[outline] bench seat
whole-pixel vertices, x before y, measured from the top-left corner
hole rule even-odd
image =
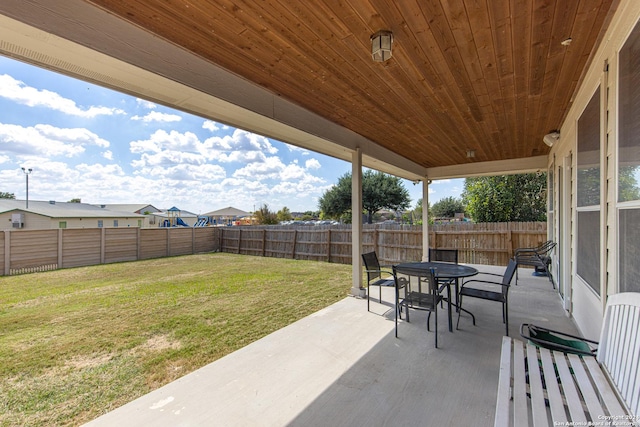
[[[629,426],[640,426],[640,293],[622,293],[609,296],[601,333],[597,356],[581,356],[550,350],[503,336],[494,427],[511,426],[556,426],[560,425]]]
[[[503,337],[502,351],[495,421],[495,426],[543,426],[566,425],[588,425],[589,420],[595,423],[610,420],[630,420],[630,415],[618,398],[617,394],[594,357],[588,356],[584,357],[552,351],[529,344],[507,337]]]

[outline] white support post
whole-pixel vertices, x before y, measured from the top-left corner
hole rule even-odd
[[[358,297],[365,297],[365,290],[362,286],[363,281],[362,264],[361,256],[362,252],[362,153],[359,147],[352,154],[352,283],[351,294]]]
[[[429,199],[428,195],[429,191],[429,185],[430,181],[425,178],[422,183],[423,187],[422,214],[422,220],[423,224],[422,227],[423,237],[422,235],[423,250],[422,261],[426,262],[428,261],[429,241],[428,209],[429,203]]]

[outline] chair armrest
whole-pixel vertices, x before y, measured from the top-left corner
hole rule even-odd
[[[485,272],[479,271],[477,275],[476,275],[472,277],[477,277],[483,275],[493,276],[501,278],[503,277],[503,274],[499,274],[495,273]],[[476,279],[469,279],[472,280],[478,280]]]
[[[365,268],[364,272],[367,273],[376,273],[387,274],[391,276],[394,276],[393,272],[391,271],[386,270],[382,269],[366,270]]]
[[[461,288],[466,286],[467,284],[472,283],[478,283],[494,285],[498,285],[504,287],[508,287],[511,285],[506,285],[500,282],[497,282],[485,280],[472,279],[474,280],[469,280],[462,283]]]

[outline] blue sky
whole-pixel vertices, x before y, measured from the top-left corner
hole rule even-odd
[[[172,109],[0,56],[0,191],[14,193],[19,200],[26,197],[25,177],[20,167],[33,168],[29,181],[29,199],[65,201],[78,198],[87,203],[142,203],[165,209],[173,206],[196,213],[203,213],[231,206],[251,212],[265,203],[275,212],[285,206],[292,211],[317,210],[320,196],[351,168],[349,163]],[[460,197],[464,180],[433,181],[430,187],[430,203],[449,196]],[[412,208],[422,195],[422,186],[403,181],[412,199]]]

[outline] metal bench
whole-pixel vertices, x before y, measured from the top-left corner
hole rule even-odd
[[[536,272],[544,273],[549,279],[554,289],[555,289],[555,283],[552,275],[549,270],[551,262],[551,253],[556,246],[555,242],[550,240],[535,248],[519,248],[515,250],[514,258],[519,266],[533,266]],[[516,271],[516,285],[518,282],[518,274]]]
[[[597,356],[581,356],[550,350],[507,337],[503,337],[495,419],[494,426],[526,426],[591,425],[595,426],[640,425],[640,293],[620,293],[609,297],[606,309]]]

